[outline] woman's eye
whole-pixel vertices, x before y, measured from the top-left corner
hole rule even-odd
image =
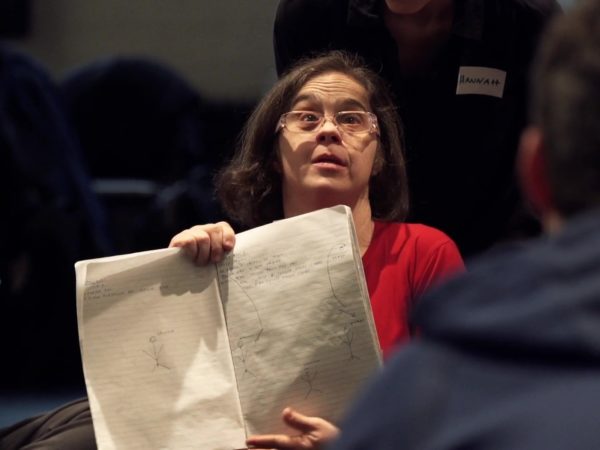
[[[351,125],[358,124],[362,123],[362,117],[360,114],[352,113],[347,113],[342,115],[339,118],[339,122],[345,124]]]
[[[315,114],[311,113],[305,113],[300,116],[300,120],[306,122],[315,122],[319,121],[319,117]]]

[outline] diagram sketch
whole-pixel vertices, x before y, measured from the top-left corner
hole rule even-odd
[[[332,247],[327,256],[327,273],[332,297],[328,303],[327,306],[339,314],[354,318],[355,314],[351,311],[349,311],[344,301],[342,300],[343,296],[338,291],[340,290],[335,286],[332,267],[334,266],[337,260],[341,258],[345,254],[347,246],[346,244],[340,244]]]
[[[244,297],[251,308],[252,313],[256,319],[256,328],[250,332],[238,337],[233,345],[232,354],[241,364],[242,370],[242,377],[248,376],[256,377],[255,373],[250,368],[250,359],[252,355],[252,348],[260,339],[264,331],[263,323],[258,310],[254,301],[248,292],[236,278],[230,275],[229,276],[229,280],[235,284],[243,294]]]
[[[318,370],[309,366],[304,367],[302,374],[299,378],[306,384],[307,390],[304,399],[307,399],[311,394],[316,393],[321,393],[321,390],[315,388],[314,385],[318,374]]]
[[[144,354],[145,354],[154,361],[153,371],[158,368],[162,368],[168,370],[172,369],[162,361],[161,357],[161,353],[163,349],[163,344],[159,343],[157,337],[153,335],[148,339],[152,347],[149,351],[147,350],[142,350]]]
[[[347,244],[343,243],[334,246],[330,249],[327,259],[327,271],[331,294],[331,298],[326,300],[325,307],[332,311],[336,312],[341,321],[340,326],[340,331],[337,337],[340,344],[347,347],[348,351],[348,360],[361,359],[354,351],[353,345],[356,338],[355,327],[363,321],[356,319],[356,313],[351,310],[347,305],[346,296],[354,294],[347,290],[355,288],[348,284],[346,278],[343,286],[336,282],[334,274],[337,273],[335,267],[337,260],[345,258],[345,254],[348,250]]]
[[[362,320],[358,320],[346,323],[344,327],[344,331],[341,338],[342,344],[347,346],[349,354],[349,360],[356,359],[360,359],[360,357],[355,354],[353,350],[353,344],[355,336],[354,327],[358,324],[362,322]]]
[[[249,369],[249,364],[248,357],[249,350],[248,346],[245,346],[243,340],[239,339],[237,343],[237,348],[233,352],[233,356],[237,358],[241,363],[243,368],[242,377],[243,379],[247,375],[251,376],[256,377],[255,373]]]
[[[243,336],[238,339],[238,347],[240,344],[240,340],[242,347],[244,342],[249,340],[253,342],[258,342],[264,330],[263,323],[258,310],[254,301],[247,291],[235,277],[230,276],[229,280],[231,280],[237,285],[244,295],[250,304],[256,316],[258,326],[255,332]]]

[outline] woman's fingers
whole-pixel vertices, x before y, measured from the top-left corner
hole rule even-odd
[[[226,253],[232,250],[235,244],[235,233],[231,227],[227,222],[219,222],[215,224],[210,224],[198,225],[179,233],[172,238],[169,247],[181,247],[197,265],[204,265],[210,262],[217,262],[221,261]]]
[[[250,436],[246,442],[249,448],[257,449],[261,450],[265,449],[288,450],[321,450],[333,441],[339,434],[339,430],[336,426],[324,419],[317,417],[306,416],[290,408],[285,408],[282,414],[284,422],[293,429],[297,431],[297,434],[289,435],[280,434],[276,435],[258,435]]]

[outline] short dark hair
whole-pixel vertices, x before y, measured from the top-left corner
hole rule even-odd
[[[586,0],[574,6],[563,16],[557,17],[545,33],[533,66],[532,79],[532,121],[541,128],[545,138],[545,156],[551,190],[556,208],[563,216],[567,217],[600,204],[600,0]]]
[[[403,154],[403,134],[402,127],[391,93],[383,79],[366,67],[359,57],[345,52],[333,51],[314,58],[304,59],[294,66],[278,81],[257,106],[244,127],[234,157],[216,178],[217,193],[225,211],[232,219],[246,226],[253,227],[281,219],[283,215],[281,184],[281,174],[276,170],[274,162],[277,157],[275,128],[281,115],[289,110],[296,95],[309,80],[319,75],[330,72],[339,72],[351,77],[363,86],[367,91],[371,108],[378,119],[380,131],[378,158],[382,158],[380,170],[370,178],[370,199],[373,217],[382,220],[403,221],[408,213],[408,191],[405,162]]]

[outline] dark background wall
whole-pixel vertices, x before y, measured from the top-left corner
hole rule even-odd
[[[222,99],[252,99],[260,95],[275,77],[271,41],[272,26],[277,0],[15,0],[5,2],[15,10],[25,9],[27,4],[30,14],[28,32],[23,36],[10,39],[13,43],[39,60],[57,76],[72,68],[103,56],[116,55],[148,56],[170,65],[176,69],[207,97]]]

